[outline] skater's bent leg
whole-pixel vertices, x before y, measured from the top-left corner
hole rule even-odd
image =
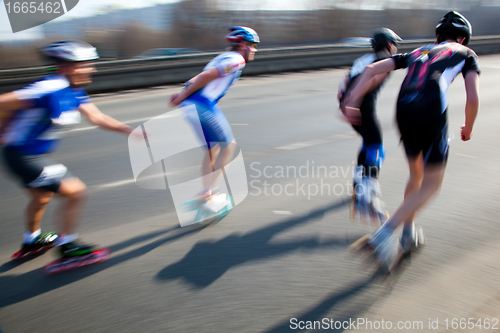
[[[87,187],[79,178],[70,178],[61,180],[61,184],[57,192],[58,195],[64,198],[66,202],[62,205],[62,233],[68,235],[76,234],[77,222],[87,197]]]
[[[230,160],[234,153],[236,149],[236,142],[234,139],[231,143],[221,149],[220,153],[214,164],[215,170],[220,169],[226,166]]]
[[[406,186],[404,196],[405,200],[410,194],[417,192],[420,188],[422,183],[424,172],[424,166],[423,155],[421,154],[417,156],[408,156],[409,174],[409,179]],[[414,213],[405,220],[405,229],[413,227],[413,222],[415,218],[416,213]]]
[[[208,176],[214,171],[214,163],[218,156],[220,151],[220,145],[218,144],[207,150],[203,160],[202,165],[203,184],[205,192],[210,190],[212,185],[212,177]]]
[[[441,186],[443,181],[446,166],[443,162],[438,164],[429,164],[424,167],[423,179],[419,190],[408,194],[407,196],[401,205],[391,217],[384,225],[384,228],[390,228],[394,230],[406,220],[411,218],[438,190]]]
[[[220,145],[221,144],[218,144],[212,147],[213,148],[208,149],[206,156],[209,160],[210,168],[210,172],[216,171],[215,170],[215,162],[217,159],[221,150]]]
[[[236,142],[234,139],[231,143],[224,147],[220,147],[220,152],[215,160],[214,165],[215,174],[211,181],[211,188],[214,188],[219,182],[222,175],[222,168],[226,167],[226,166],[230,160],[234,153],[236,148]]]
[[[27,224],[26,227],[28,232],[33,233],[41,228],[41,222],[46,209],[47,205],[53,197],[53,193],[49,191],[41,189],[35,188],[29,188],[28,192],[31,198],[31,200],[27,208],[26,213]]]

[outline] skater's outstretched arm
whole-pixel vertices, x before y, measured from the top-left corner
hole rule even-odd
[[[31,100],[24,100],[17,97],[15,93],[10,92],[0,95],[0,144],[2,144],[1,136],[7,126],[12,119],[14,112],[15,111],[28,108],[30,104]]]
[[[30,101],[28,100],[19,99],[16,95],[15,93],[9,92],[11,93],[7,93],[0,95],[0,115],[2,115],[3,116],[5,112],[13,111],[23,109],[28,107]]]
[[[354,84],[354,87],[349,91],[347,99],[345,106],[355,108],[359,108],[364,96],[371,90],[378,85],[385,79],[385,75],[380,76],[376,78],[375,77],[380,74],[386,74],[391,71],[395,70],[396,66],[395,61],[389,58],[372,64],[366,67],[362,74],[358,78]]]
[[[364,94],[359,97],[354,96],[354,103],[352,92],[348,92],[347,94],[340,104],[340,108],[343,114],[349,122],[353,125],[361,125],[362,121],[361,110],[360,112],[359,108],[365,95],[380,86],[385,79],[388,75],[388,73],[381,73],[383,74],[378,74],[371,77],[365,82],[359,82],[362,77],[358,77],[353,84],[354,88],[359,87],[357,86],[362,85],[362,93]]]
[[[461,136],[463,141],[467,141],[470,140],[474,123],[479,110],[479,74],[475,71],[469,71],[465,77],[465,84],[467,100],[466,99],[465,114],[465,125],[462,126]]]
[[[86,103],[79,106],[79,111],[85,115],[89,120],[93,124],[101,128],[129,135],[132,131],[131,127],[103,113],[92,103]]]

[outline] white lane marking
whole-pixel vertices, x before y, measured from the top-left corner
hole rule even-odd
[[[92,186],[93,188],[98,189],[110,188],[119,186],[126,185],[133,183],[135,183],[135,181],[132,177],[132,179],[128,179],[109,183],[107,183],[100,185],[96,185]],[[164,174],[157,174],[145,177],[141,177],[139,181],[140,181],[157,178],[164,178]],[[167,174],[170,175],[177,173],[175,172],[172,172]]]
[[[96,129],[99,127],[97,126],[88,126],[90,127],[77,128],[69,130],[67,131],[70,132],[84,131],[87,130]]]
[[[273,213],[279,215],[293,215],[291,211],[280,211],[274,210]]]
[[[130,184],[130,183],[134,183],[136,181],[133,179],[126,179],[128,180],[119,181],[105,184],[101,185],[97,185],[96,188],[99,189],[113,187]]]
[[[478,157],[474,156],[468,155],[457,153],[454,154],[456,155],[466,157],[475,159]]]
[[[308,141],[296,143],[286,146],[278,147],[275,149],[288,150],[293,150],[322,144],[327,143],[334,141],[348,139],[354,137],[356,133],[346,133],[344,134],[340,134],[324,138]],[[114,187],[130,184],[135,182],[134,178],[114,182],[101,185],[94,185],[93,188],[100,189]],[[146,177],[140,179],[143,180],[159,177],[164,177],[164,174],[158,174],[157,175],[153,175]],[[291,215],[291,212],[283,211],[272,211],[275,212],[286,212],[284,213],[274,213],[277,214],[282,214]],[[175,175],[175,172],[171,173]]]
[[[164,114],[164,115],[148,117],[124,121],[121,123],[128,124],[142,122],[144,122],[150,120],[154,118],[161,119],[175,117],[172,115]],[[69,130],[68,132],[84,131],[98,128],[98,126],[90,126],[88,127],[78,128]]]
[[[347,133],[343,134],[340,134],[324,138],[317,139],[308,141],[300,142],[284,146],[278,147],[275,149],[286,150],[294,150],[309,147],[327,143],[334,141],[348,139],[353,137],[356,135],[353,133]]]

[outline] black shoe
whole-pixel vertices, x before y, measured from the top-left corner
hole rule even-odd
[[[79,243],[75,242],[70,242],[72,243],[67,243],[60,246],[59,249],[61,256],[65,258],[72,257],[81,256],[89,254],[93,252],[94,250],[93,246],[86,244]]]

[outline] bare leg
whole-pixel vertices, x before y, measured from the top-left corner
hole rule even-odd
[[[53,193],[42,189],[30,188],[28,192],[31,198],[31,200],[27,208],[26,213],[27,223],[26,228],[28,232],[33,233],[41,228],[41,222],[46,209],[47,205],[53,197]]]
[[[216,159],[214,159],[214,168],[217,172],[212,182],[211,186],[214,187],[219,182],[221,177],[222,177],[222,168],[226,167],[227,164],[233,155],[236,148],[236,142],[234,139],[230,144],[225,147],[220,149],[220,153],[218,155]]]
[[[405,200],[411,194],[419,191],[422,183],[424,171],[424,167],[423,156],[421,153],[418,157],[408,157],[409,171],[410,173],[408,182],[407,183],[404,195]],[[405,228],[411,227],[415,218],[416,213],[412,213],[405,221]]]
[[[61,232],[67,235],[76,234],[77,222],[87,196],[87,189],[85,184],[78,178],[71,178],[69,179],[63,179],[57,193],[66,200],[65,204],[62,207],[62,221]]]
[[[211,188],[212,184],[213,184],[212,179],[212,177],[206,175],[208,175],[215,171],[214,164],[214,162],[217,158],[219,155],[221,149],[219,144],[217,144],[217,145],[207,150],[202,165],[202,175],[204,175],[203,179],[203,183],[205,190]]]
[[[222,175],[222,168],[225,167],[233,155],[236,148],[236,141],[234,140],[226,147],[222,148],[218,145],[212,148],[206,155],[204,163],[204,171],[206,170],[208,163],[207,159],[210,159],[211,172],[215,171],[215,175],[212,177],[204,177],[204,184],[205,188],[214,188],[219,182]]]
[[[384,225],[384,227],[395,229],[405,221],[413,218],[417,210],[421,208],[439,189],[443,182],[446,164],[436,164],[426,165],[424,168],[422,183],[418,191],[410,191],[400,206],[394,214]]]

